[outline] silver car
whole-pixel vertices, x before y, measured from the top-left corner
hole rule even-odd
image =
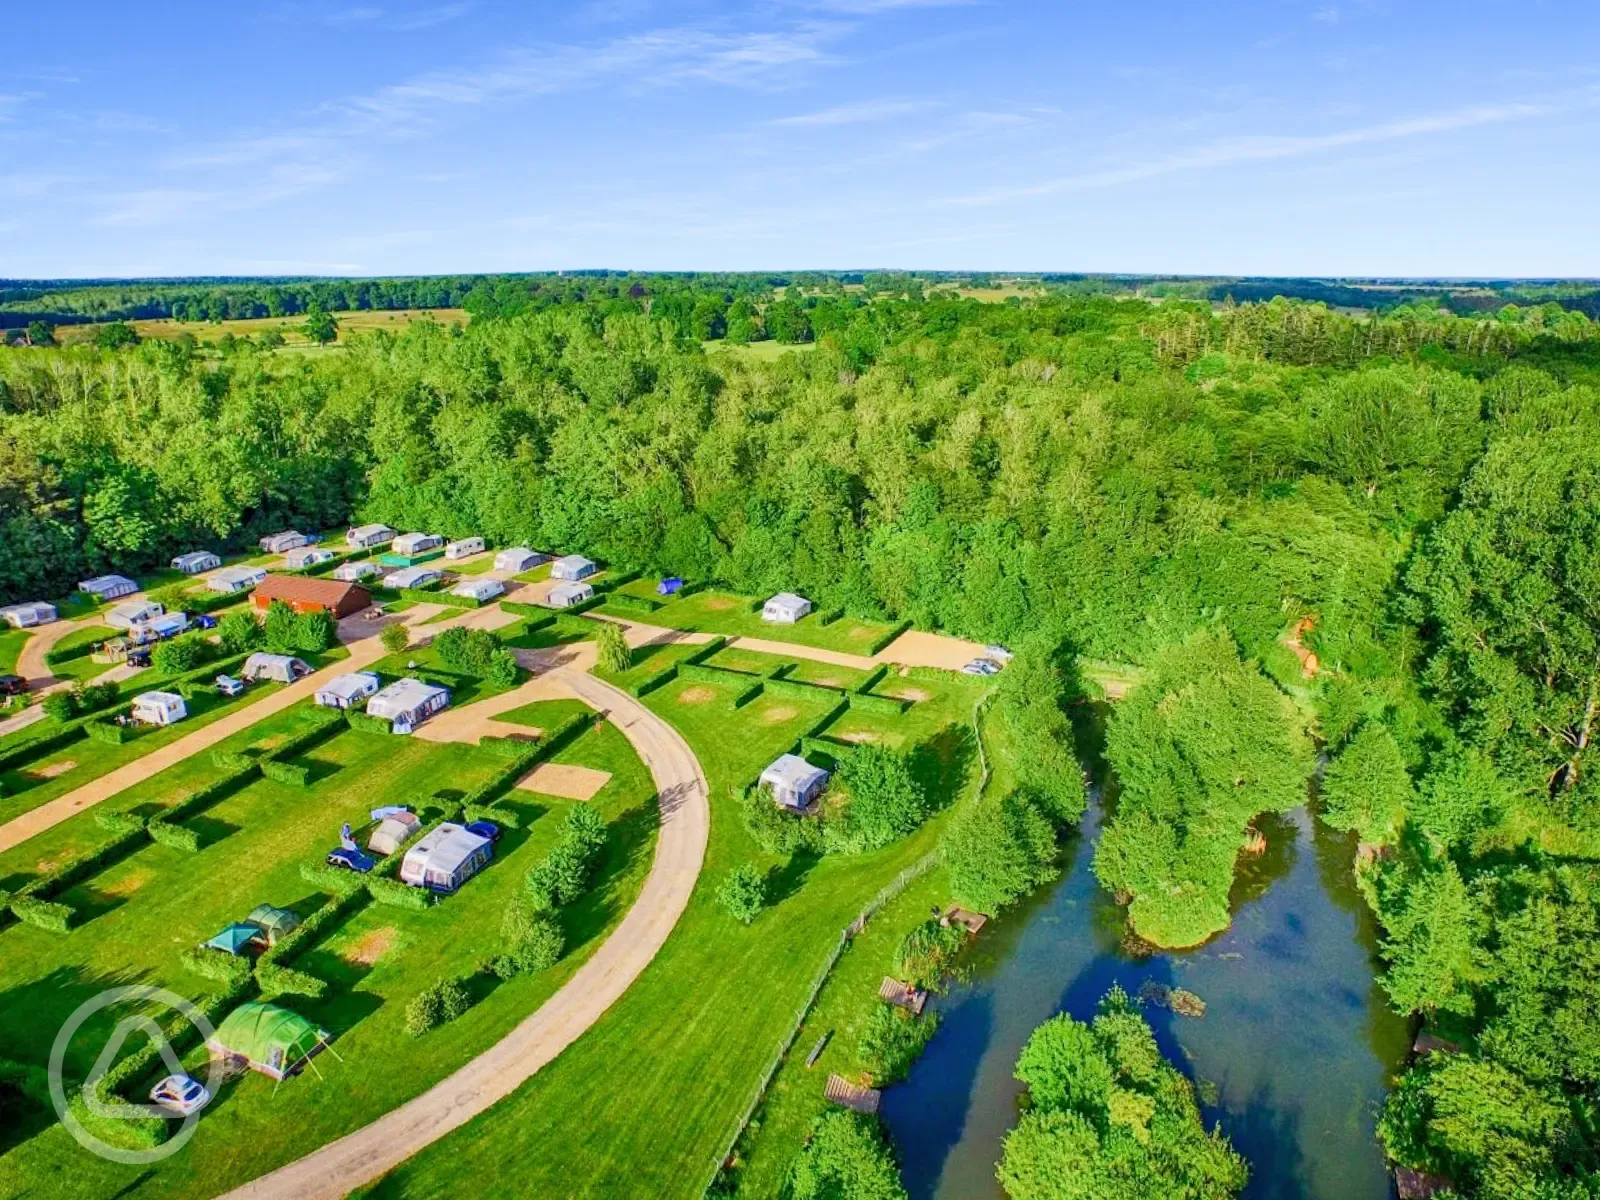
[[[961,673],[977,676],[992,676],[999,673],[1001,669],[1000,664],[988,658],[977,658],[961,667]]]

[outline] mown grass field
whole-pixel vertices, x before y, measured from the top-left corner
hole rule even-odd
[[[0,627],[0,674],[14,673],[17,661],[23,646],[31,635],[31,631],[24,629],[12,629],[8,627]]]
[[[230,333],[239,338],[255,338],[265,331],[276,329],[283,333],[287,346],[311,347],[311,343],[303,334],[304,317],[299,315],[213,322],[192,321],[184,322],[169,319],[137,320],[129,322],[141,338],[172,340],[187,332],[203,343],[214,343]],[[446,326],[457,322],[465,324],[471,319],[462,309],[410,310],[362,310],[333,313],[339,324],[339,343],[355,335],[382,329],[397,331],[418,320],[432,320]],[[100,326],[89,324],[58,327],[57,339],[68,345],[93,341]]]
[[[846,616],[824,626],[815,610],[793,626],[763,622],[759,609],[752,610],[755,598],[709,589],[665,602],[659,609],[650,613],[635,612],[606,602],[599,610],[610,616],[686,631],[749,637],[788,642],[865,656],[869,655],[873,642],[893,629],[888,623],[866,621]],[[618,588],[619,592],[655,597],[655,581],[637,580]]]
[[[658,823],[651,777],[619,731],[605,725],[586,731],[554,758],[611,773],[593,802],[608,822],[611,836],[593,889],[562,914],[570,948],[559,965],[540,975],[491,986],[479,980],[480,1001],[463,1017],[414,1041],[403,1032],[404,1006],[417,991],[441,976],[464,973],[499,947],[500,916],[526,871],[554,841],[567,802],[523,791],[510,800],[527,822],[522,830],[506,830],[491,866],[443,903],[420,913],[368,904],[294,962],[332,981],[333,993],[320,1004],[289,996],[280,1001],[333,1033],[336,1055],[280,1087],[254,1073],[223,1089],[189,1146],[153,1168],[122,1166],[91,1157],[59,1126],[44,1127],[16,1146],[0,1138],[0,1174],[8,1194],[50,1191],[69,1173],[75,1197],[207,1197],[226,1190],[375,1118],[428,1086],[496,1041],[570,977],[632,904],[648,870]],[[192,822],[203,827],[209,844],[197,855],[150,844],[67,897],[94,915],[67,936],[14,924],[0,932],[1,1056],[42,1065],[49,1046],[38,1031],[55,1029],[76,1004],[102,988],[124,982],[152,982],[194,997],[215,986],[182,970],[180,953],[265,901],[307,913],[326,899],[298,876],[301,861],[320,862],[346,820],[359,829],[376,805],[422,801],[437,791],[462,792],[495,772],[503,761],[476,747],[343,732],[309,752],[315,782],[305,790],[258,779]],[[216,774],[208,756],[181,764],[127,797],[160,806]],[[68,1064],[86,1070],[116,1014],[109,1012],[74,1041]],[[289,733],[303,717],[293,710],[265,721],[249,741],[270,741]]]
[[[432,1146],[364,1194],[377,1197],[698,1197],[756,1084],[845,925],[885,883],[934,848],[948,809],[910,838],[866,856],[780,859],[760,854],[745,831],[729,789],[748,781],[828,706],[767,695],[734,712],[728,705],[733,689],[680,679],[647,695],[644,702],[680,729],[698,756],[710,783],[713,824],[706,866],[689,908],[657,959],[600,1023],[509,1100]],[[952,676],[924,686],[928,698],[906,717],[874,716],[886,741],[897,720],[925,733],[918,768],[948,805],[970,790],[977,775],[968,718],[985,682]],[[731,866],[752,860],[772,871],[773,904],[748,928],[731,920],[714,901],[715,889]]]

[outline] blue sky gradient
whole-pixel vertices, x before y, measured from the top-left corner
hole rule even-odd
[[[1013,0],[760,0],[753,2],[334,0],[324,3],[118,5],[92,0],[71,17],[9,21],[0,72],[0,277],[209,274],[397,274],[597,267],[672,269],[924,268],[1265,274],[1600,276],[1600,6],[1589,0],[1225,0],[1092,4]]]

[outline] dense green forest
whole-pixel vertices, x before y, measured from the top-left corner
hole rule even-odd
[[[1397,1161],[1450,1177],[1470,1197],[1592,1196],[1600,1093],[1600,417],[1600,330],[1578,311],[1467,318],[1424,304],[1369,318],[1286,300],[1232,306],[1055,294],[1003,304],[828,286],[732,297],[724,314],[816,345],[771,361],[703,349],[696,288],[649,296],[589,280],[606,295],[551,305],[487,302],[461,330],[428,323],[358,338],[338,353],[214,352],[173,344],[0,351],[0,597],[55,596],[98,569],[135,571],[197,546],[230,549],[280,527],[336,528],[353,519],[588,554],[610,563],[708,579],[753,594],[794,588],[821,606],[1143,667],[1144,681],[1114,717],[1105,752],[1126,786],[1096,863],[1102,879],[1133,902],[1135,926],[1155,940],[1193,941],[1225,922],[1227,883],[1254,814],[1315,799],[1322,820],[1360,833],[1356,872],[1384,927],[1385,990],[1462,1049],[1421,1058],[1395,1090],[1381,1132]],[[1294,629],[1320,662],[1310,677],[1285,638]],[[1183,914],[1157,899],[1176,886],[1198,898]]]

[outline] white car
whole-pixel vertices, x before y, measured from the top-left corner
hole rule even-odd
[[[215,686],[218,693],[224,696],[230,697],[240,695],[245,689],[245,684],[239,679],[226,675],[219,675],[215,681]]]
[[[992,676],[998,674],[1001,668],[999,663],[987,658],[977,658],[966,664],[961,669],[961,673],[978,676]]]
[[[990,644],[983,647],[986,657],[1000,664],[1008,663],[1014,656],[1010,650],[999,644]]]
[[[170,1075],[159,1082],[149,1095],[153,1103],[180,1116],[188,1116],[198,1111],[208,1103],[211,1097],[206,1087],[187,1075]]]

